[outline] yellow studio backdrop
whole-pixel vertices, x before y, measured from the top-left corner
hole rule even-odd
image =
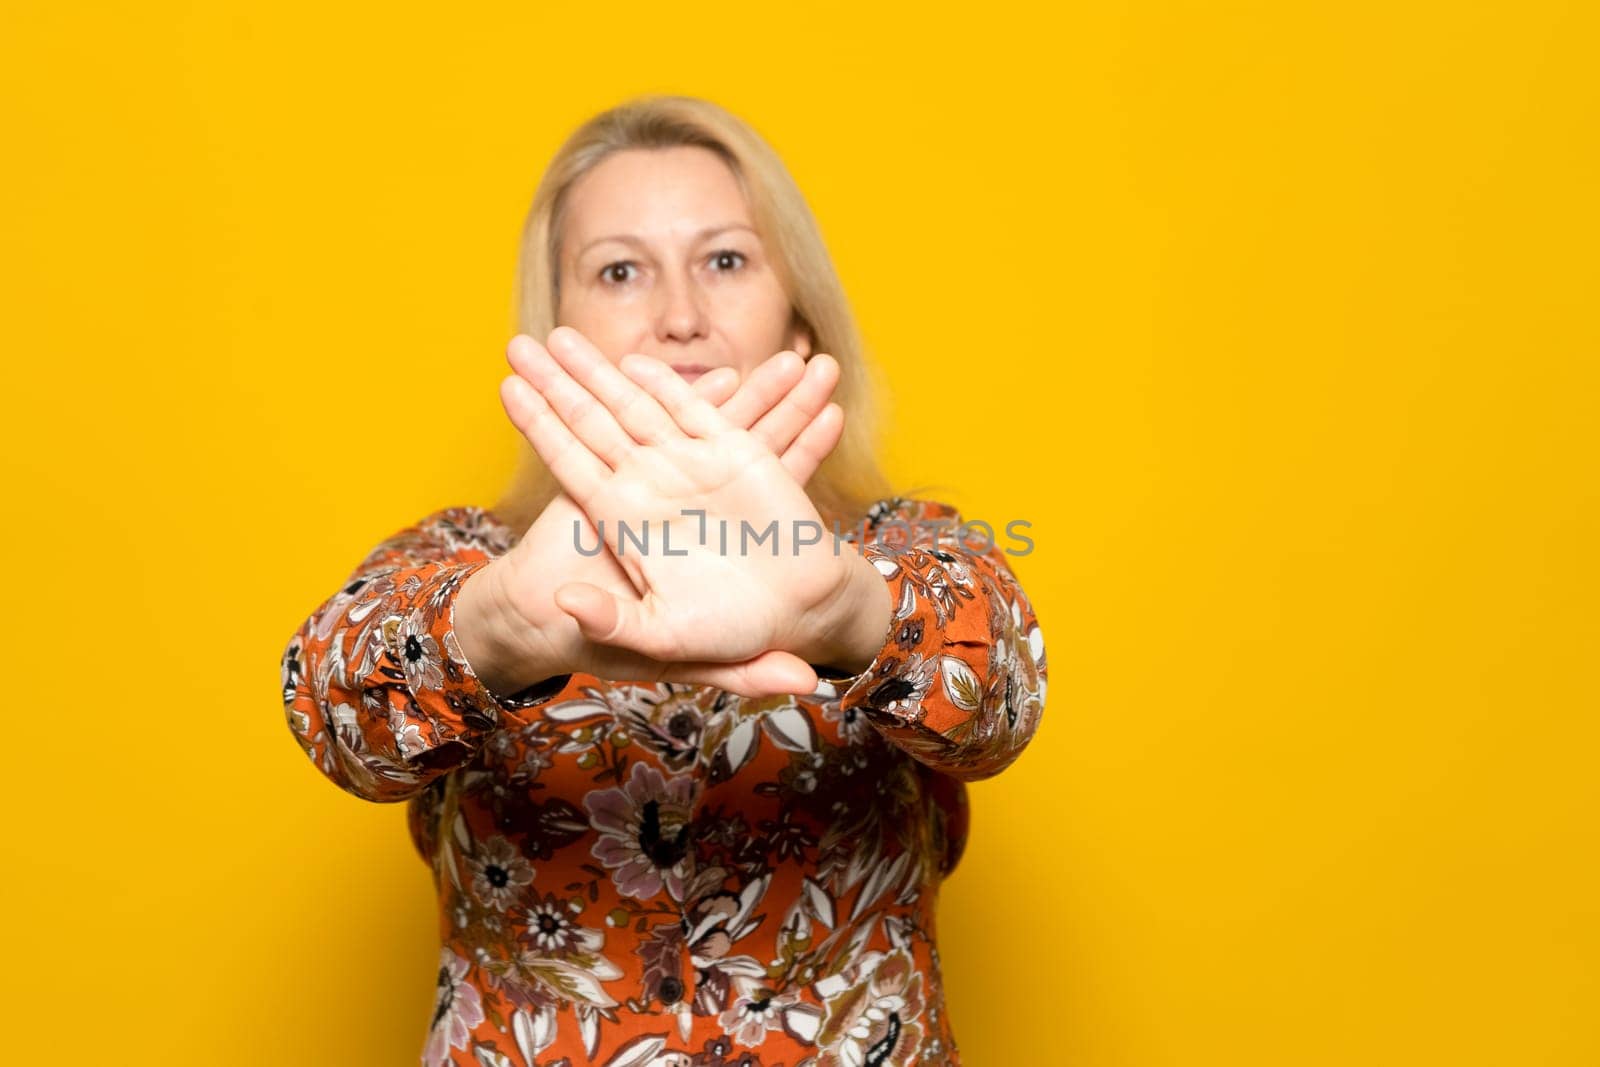
[[[1600,1059],[1600,879],[1596,875],[1597,221],[1597,18],[1585,3],[1104,3],[1078,7],[438,4],[11,4],[3,15],[6,441],[11,836],[7,850],[9,1063],[382,1065],[416,1063],[434,990],[434,890],[395,806],[362,803],[322,779],[292,742],[279,701],[278,659],[293,630],[378,540],[440,505],[493,501],[516,445],[498,402],[518,227],[544,162],[578,121],[637,92],[681,91],[723,102],[773,141],[809,197],[893,394],[887,462],[900,483],[948,483],[970,515],[1031,520],[1036,549],[1015,567],[1039,611],[1052,671],[1041,733],[1014,768],[974,787],[970,849],[942,895],[940,938],[957,1041],[972,1065],[1591,1065]]]

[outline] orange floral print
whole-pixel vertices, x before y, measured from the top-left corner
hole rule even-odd
[[[814,1067],[961,1063],[944,1003],[934,927],[939,886],[959,860],[968,830],[965,782],[992,776],[1014,761],[1035,734],[1044,708],[1047,663],[1037,617],[997,546],[978,551],[958,536],[959,513],[938,501],[889,497],[867,511],[857,547],[889,584],[895,608],[882,648],[866,670],[846,678],[819,666],[820,686],[808,697],[745,698],[711,687],[562,675],[506,697],[489,692],[463,656],[453,629],[454,598],[465,578],[511,548],[516,535],[488,509],[446,507],[386,539],[295,632],[282,658],[283,699],[289,729],[318,772],[369,802],[408,801],[408,830],[437,885],[441,942],[435,1009],[420,1025],[423,1064],[521,1067]]]

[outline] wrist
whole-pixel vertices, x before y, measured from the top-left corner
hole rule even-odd
[[[893,615],[893,599],[887,583],[871,562],[851,548],[849,578],[842,594],[835,600],[835,610],[821,637],[821,649],[807,662],[835,667],[854,675],[866,670],[884,647]]]
[[[502,585],[502,568],[496,560],[474,571],[458,590],[453,610],[453,625],[458,644],[474,675],[495,697],[506,697],[563,671],[543,634],[511,610]]]

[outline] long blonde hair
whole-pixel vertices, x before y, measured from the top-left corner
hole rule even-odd
[[[796,321],[810,332],[813,353],[826,351],[840,363],[841,376],[832,398],[845,410],[845,426],[839,443],[805,487],[824,522],[857,523],[870,504],[893,494],[877,458],[879,371],[869,363],[848,302],[809,205],[778,155],[746,122],[710,101],[682,95],[650,95],[634,98],[592,117],[569,136],[548,166],[536,190],[523,230],[516,280],[516,329],[543,342],[553,328],[559,297],[559,247],[568,189],[582,176],[612,153],[623,150],[699,146],[715,152],[731,169],[748,202],[754,224],[790,297]],[[520,535],[561,489],[546,466],[524,439],[518,469],[493,511]]]

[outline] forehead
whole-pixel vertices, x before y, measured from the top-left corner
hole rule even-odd
[[[587,242],[611,235],[632,234],[646,240],[670,243],[686,240],[709,224],[751,222],[748,207],[733,171],[712,151],[694,145],[661,149],[629,149],[613,153],[577,180],[569,191],[565,223],[566,247],[577,251]]]

